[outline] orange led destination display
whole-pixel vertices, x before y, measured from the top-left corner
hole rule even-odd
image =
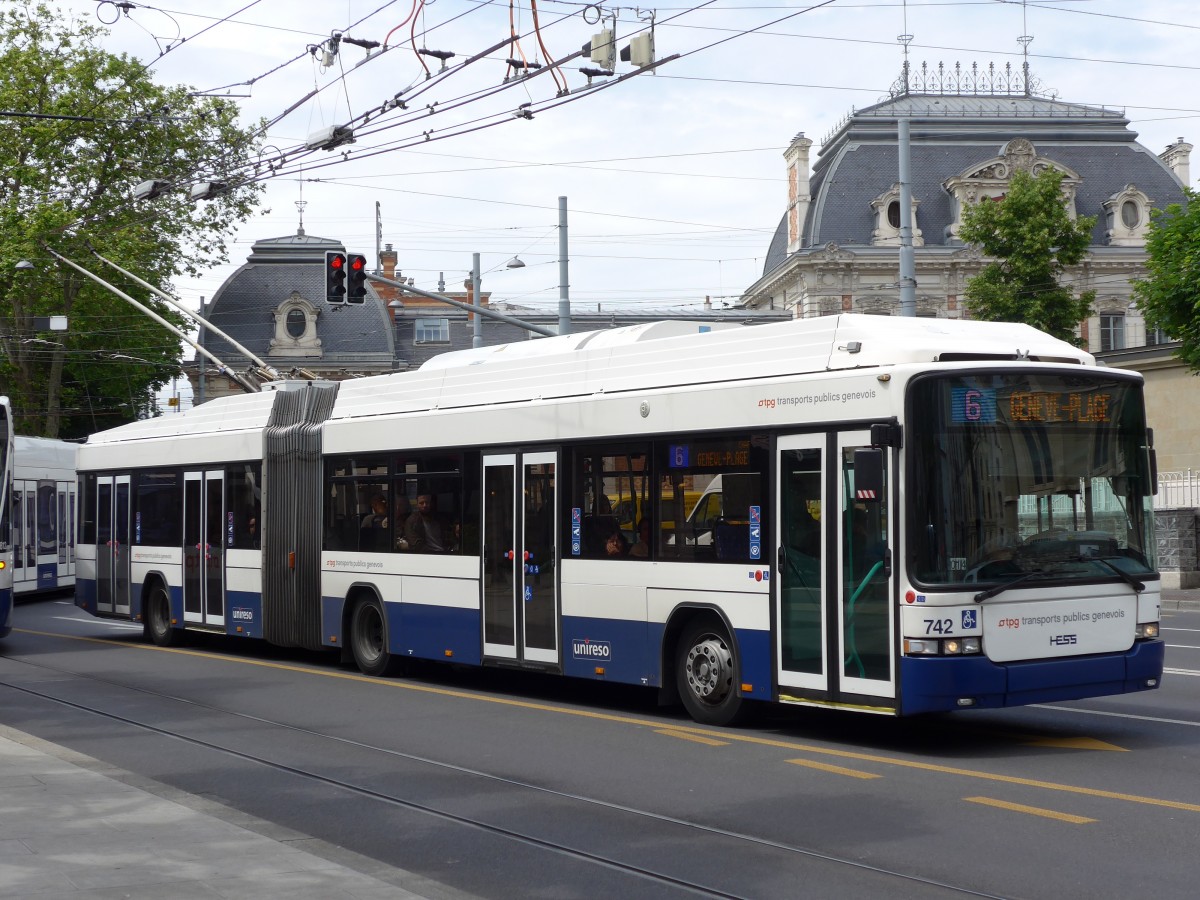
[[[1009,417],[1013,422],[1064,423],[1106,423],[1110,421],[1112,395],[1108,393],[1090,392],[1014,392],[1009,399]]]
[[[978,388],[956,387],[951,390],[951,421],[960,424],[995,424],[1000,411],[1007,405],[1007,418],[1010,422],[1029,424],[1094,424],[1111,422],[1115,396],[1111,392],[1089,391],[1016,391],[1007,395],[992,388]]]

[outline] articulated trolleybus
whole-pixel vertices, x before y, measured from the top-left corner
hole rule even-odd
[[[41,594],[67,590],[73,587],[75,574],[76,474],[75,461],[79,445],[71,442],[17,435],[14,440],[14,479],[10,487],[12,562],[12,585],[16,601]]]
[[[1139,375],[1098,367],[1091,355],[1023,325],[845,315],[749,327],[666,322],[445,354],[413,372],[215,400],[181,416],[138,422],[93,437],[80,451],[81,506],[77,603],[94,615],[142,621],[149,639],[166,646],[199,629],[307,648],[338,648],[366,674],[383,674],[411,658],[524,669],[655,687],[705,724],[729,724],[754,700],[901,715],[1089,697],[1155,688],[1164,670],[1151,501],[1156,476]],[[639,521],[614,513],[616,497]]]
[[[13,550],[11,534],[10,510],[14,460],[14,427],[9,397],[0,395],[0,637],[6,636],[11,632],[13,603]]]

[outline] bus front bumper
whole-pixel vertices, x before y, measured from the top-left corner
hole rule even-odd
[[[1161,683],[1164,661],[1164,642],[1157,640],[1138,641],[1127,653],[1062,658],[998,664],[982,656],[924,657],[905,656],[900,659],[901,715],[958,710],[966,708],[997,708],[1127,693],[1157,688]]]

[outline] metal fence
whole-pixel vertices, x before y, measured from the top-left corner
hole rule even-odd
[[[1158,492],[1154,498],[1154,506],[1155,510],[1171,509],[1200,508],[1200,473],[1189,469],[1181,472],[1160,472],[1158,476]]]

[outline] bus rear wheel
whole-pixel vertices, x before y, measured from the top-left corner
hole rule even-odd
[[[720,726],[734,724],[743,714],[744,703],[737,690],[735,679],[737,669],[734,645],[723,629],[704,621],[697,621],[686,628],[678,645],[676,678],[680,697],[690,716],[700,724]]]
[[[169,595],[164,585],[158,584],[151,591],[146,603],[145,614],[145,631],[151,642],[157,646],[164,647],[178,646],[182,641],[182,632],[172,627]]]
[[[377,676],[386,674],[394,668],[393,658],[387,649],[386,624],[382,608],[377,600],[370,599],[357,603],[351,617],[350,644],[355,664],[364,675]]]

